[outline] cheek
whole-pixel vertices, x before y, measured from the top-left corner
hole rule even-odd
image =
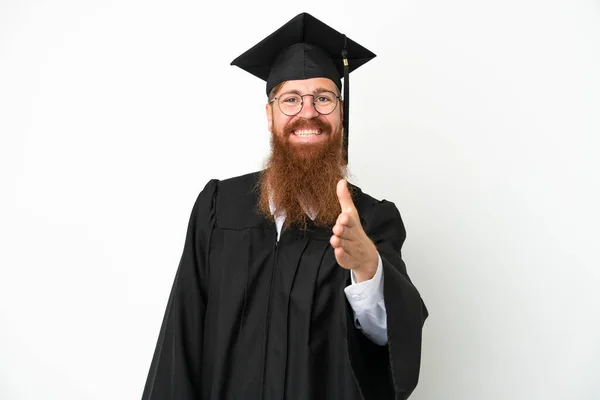
[[[279,116],[274,116],[273,119],[273,132],[275,133],[279,133],[283,132],[285,128],[289,123],[291,119],[291,118]]]
[[[338,107],[333,113],[328,115],[329,120],[332,125],[338,125],[342,123],[342,112],[340,108]]]
[[[340,128],[342,124],[341,116],[337,115],[335,116],[330,116],[330,118],[328,118],[328,121],[331,126],[332,130],[333,133],[337,132]]]

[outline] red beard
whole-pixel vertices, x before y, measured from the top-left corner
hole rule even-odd
[[[332,227],[341,211],[336,192],[337,182],[346,176],[346,168],[343,162],[342,151],[342,132],[341,127],[335,132],[331,131],[331,124],[316,118],[311,120],[299,119],[280,131],[275,128],[271,138],[271,154],[266,163],[266,169],[261,173],[259,211],[268,218],[274,220],[269,203],[270,197],[278,213],[284,211],[286,215],[284,227],[295,226],[305,229],[310,217],[305,212],[317,213],[314,221],[317,225]],[[328,135],[327,140],[316,143],[290,143],[289,138],[293,130],[317,128],[321,130],[321,135]]]

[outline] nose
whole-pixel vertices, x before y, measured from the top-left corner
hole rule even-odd
[[[302,104],[303,102],[302,108],[298,116],[305,119],[311,119],[317,117],[319,114],[315,108],[314,103],[314,98],[310,95],[306,95],[306,97],[303,97]]]

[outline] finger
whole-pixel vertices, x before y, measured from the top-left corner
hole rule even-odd
[[[351,256],[355,246],[353,246],[352,242],[346,240],[339,237],[335,235],[332,235],[330,239],[330,243],[333,248],[336,249],[340,248],[344,250],[344,252],[350,256]]]
[[[332,247],[337,248],[342,247],[343,243],[343,239],[335,235],[332,235],[330,239],[330,243]]]
[[[353,228],[356,224],[355,220],[353,215],[347,212],[342,212],[338,217],[336,224],[342,225],[344,227]]]
[[[337,185],[336,192],[341,208],[342,212],[355,212],[355,207],[352,198],[347,186],[347,181],[341,178]]]
[[[337,224],[336,222],[336,224],[332,229],[333,234],[341,237],[344,231],[344,227],[340,224]]]
[[[344,259],[346,254],[343,248],[339,247],[341,248],[338,248],[334,249],[334,253],[338,262],[338,264],[343,265],[345,260]]]
[[[334,248],[334,252],[337,263],[341,266],[345,268],[349,268],[352,266],[351,261],[351,257],[347,252],[346,250],[340,247],[335,249]]]
[[[333,234],[343,239],[350,241],[354,240],[354,230],[347,226],[345,226],[341,224],[336,224],[333,228],[332,230]]]

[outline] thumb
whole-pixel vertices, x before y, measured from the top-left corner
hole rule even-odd
[[[352,212],[355,208],[351,195],[348,189],[346,180],[342,179],[337,183],[336,193],[343,213],[344,212]]]

